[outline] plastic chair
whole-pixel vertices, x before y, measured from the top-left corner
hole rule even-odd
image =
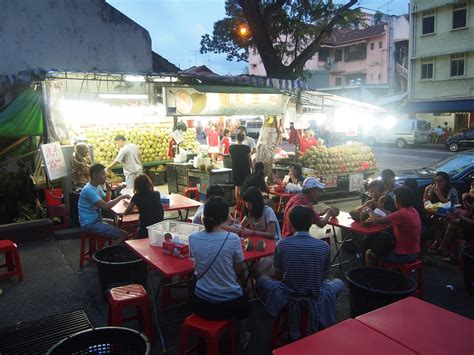
[[[219,340],[223,333],[227,331],[230,331],[231,347],[231,351],[225,353],[236,355],[236,345],[235,332],[232,326],[231,320],[209,320],[199,317],[198,315],[192,314],[184,320],[179,346],[179,355],[183,355],[187,354],[186,343],[188,335],[192,332],[205,341],[206,345],[206,355],[219,355]]]
[[[194,194],[194,199],[199,202],[200,202],[200,193],[198,188],[196,187],[186,187],[184,191],[184,196],[191,198],[191,194]]]
[[[0,279],[8,278],[17,275],[19,282],[22,282],[24,277],[19,254],[18,249],[16,244],[10,240],[0,240],[0,252],[3,252],[5,255],[6,264],[0,265],[0,268],[6,267],[8,271],[0,274]]]
[[[132,214],[124,216],[119,220],[118,225],[118,227],[122,229],[126,230],[129,235],[131,234],[131,238],[134,239],[138,238],[137,237],[137,230],[139,226],[139,214]]]
[[[141,328],[153,344],[154,339],[153,334],[153,327],[149,311],[148,297],[146,292],[142,285],[135,284],[125,286],[112,288],[109,293],[108,324],[112,326],[122,326],[123,321],[138,319],[140,324]],[[135,307],[137,311],[137,316],[135,317],[123,318],[123,310],[129,307]]]
[[[96,250],[100,249],[104,247],[106,243],[112,246],[112,240],[104,238],[103,236],[93,233],[85,231],[81,231],[81,240],[80,263],[80,268],[82,268],[84,264],[84,261],[92,261],[92,256]],[[86,251],[86,245],[88,242],[88,248]]]
[[[244,209],[245,205],[243,200],[241,199],[239,199],[236,204],[235,206],[234,213],[234,220],[237,221],[241,222],[243,220],[244,216]]]
[[[61,223],[59,224],[54,224],[53,222],[53,228],[56,229],[65,229],[69,228],[68,217],[67,209],[65,205],[64,204],[60,204],[60,205],[47,206],[48,216],[54,222],[53,218],[57,217],[61,218]]]
[[[186,302],[190,299],[193,293],[194,289],[194,274],[184,275],[179,276],[179,280],[174,283],[172,278],[163,278],[163,288],[162,292],[160,309],[165,309],[172,301],[179,302],[181,301]],[[172,289],[182,289],[187,288],[187,296],[178,298],[179,297],[172,297],[171,293]]]
[[[423,299],[424,281],[423,262],[419,259],[412,263],[402,264],[395,264],[383,262],[382,267],[388,269],[394,270],[399,272],[406,276],[411,277],[412,273],[416,271],[418,272],[418,287],[413,295],[419,297],[417,298]]]

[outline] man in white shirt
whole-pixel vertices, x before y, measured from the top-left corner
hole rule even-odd
[[[134,186],[134,181],[137,176],[143,173],[143,165],[141,156],[138,148],[135,144],[129,143],[123,135],[119,135],[115,137],[115,141],[117,145],[120,149],[118,154],[114,161],[107,167],[107,171],[111,171],[113,167],[121,163],[123,164],[123,171],[125,176],[125,180],[127,187],[133,190]]]
[[[247,135],[246,127],[244,126],[240,126],[237,131],[237,133],[243,133],[245,136],[245,138],[243,142],[242,143],[250,147],[251,153],[251,155],[255,154],[257,150],[255,140]]]

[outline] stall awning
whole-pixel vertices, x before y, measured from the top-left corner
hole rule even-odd
[[[409,102],[401,108],[402,113],[430,113],[461,112],[474,112],[474,98],[472,99],[457,100],[441,101],[429,101]]]
[[[41,103],[41,91],[39,90],[35,91],[31,89],[27,89],[18,95],[14,100],[9,103],[3,111],[0,111],[0,136],[9,137],[30,136],[43,134],[43,123]]]

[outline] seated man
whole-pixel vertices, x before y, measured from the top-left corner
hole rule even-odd
[[[291,223],[289,217],[292,209],[296,206],[305,206],[311,209],[312,213],[311,221],[319,227],[322,228],[326,225],[331,217],[338,215],[339,211],[335,208],[327,208],[321,215],[315,212],[313,208],[313,204],[318,204],[321,191],[325,189],[325,185],[317,179],[313,177],[309,177],[304,180],[302,187],[302,192],[292,197],[288,202],[285,208],[283,223],[282,236],[283,238],[293,235],[295,231]]]
[[[384,183],[380,180],[374,180],[369,183],[368,187],[368,191],[370,195],[371,199],[370,199],[356,209],[357,210],[361,210],[365,208],[369,208],[373,210],[378,209],[382,210],[387,215],[397,210],[396,209],[395,203],[392,197],[387,193],[385,193],[385,188]]]
[[[128,237],[127,233],[123,230],[113,226],[102,219],[101,211],[111,210],[121,200],[130,198],[130,195],[123,195],[115,199],[110,201],[111,190],[111,186],[107,183],[107,193],[105,193],[100,186],[106,183],[106,177],[105,166],[98,164],[93,164],[90,169],[90,175],[91,181],[85,185],[80,194],[78,203],[79,219],[82,230],[100,235],[106,238],[114,240],[113,244],[119,244],[124,242]]]
[[[299,338],[299,321],[292,317],[298,313],[294,306],[302,303],[309,312],[309,331],[314,332],[323,329],[335,323],[336,298],[344,288],[344,284],[340,279],[327,280],[330,266],[330,249],[327,243],[311,236],[309,230],[313,221],[313,212],[311,208],[296,205],[292,210],[289,217],[293,227],[296,231],[292,237],[281,240],[275,249],[273,265],[273,279],[268,276],[261,276],[256,283],[264,302],[267,313],[276,319],[286,305],[290,305],[290,336],[292,340]]]

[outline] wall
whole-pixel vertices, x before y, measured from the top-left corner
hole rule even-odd
[[[0,74],[15,74],[22,70],[39,67],[76,71],[146,72],[152,72],[152,62],[151,39],[147,31],[114,8],[102,0],[24,0],[18,1],[0,0]]]

